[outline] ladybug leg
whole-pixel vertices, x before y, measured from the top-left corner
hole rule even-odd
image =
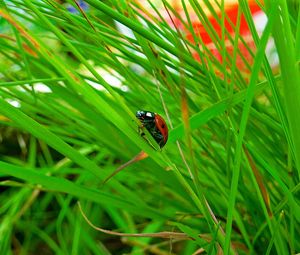
[[[143,130],[144,130],[144,125],[142,125],[138,127],[138,131],[140,135],[143,139],[146,139],[145,136],[146,135]]]
[[[144,131],[143,133],[144,125],[140,125],[142,126],[138,126],[138,134],[139,132],[141,136],[145,136],[145,135]]]

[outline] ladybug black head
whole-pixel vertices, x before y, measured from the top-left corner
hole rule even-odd
[[[145,115],[145,111],[139,110],[136,112],[136,116],[139,120],[141,118]]]
[[[148,119],[154,119],[155,115],[155,113],[149,111],[139,110],[136,113],[136,117],[141,120]]]

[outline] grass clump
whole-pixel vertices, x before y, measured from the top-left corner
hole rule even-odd
[[[0,108],[1,134],[0,157],[1,197],[0,254],[37,254],[41,251],[51,254],[198,254],[204,251],[208,254],[295,254],[300,251],[299,233],[300,121],[298,117],[300,106],[299,44],[300,32],[299,4],[280,1],[238,1],[234,18],[230,13],[227,1],[182,1],[176,5],[164,0],[159,3],[132,1],[71,1],[1,0],[0,5],[1,28],[0,43]],[[163,149],[154,149],[138,132],[137,110],[147,110],[158,113],[164,117],[169,127],[169,139]],[[102,186],[102,181],[118,167],[138,154],[142,150],[150,156],[130,166]],[[253,12],[259,9],[266,17],[266,23],[260,34],[254,22]],[[271,42],[279,61],[276,66],[266,54]],[[90,224],[99,227],[97,232]]]

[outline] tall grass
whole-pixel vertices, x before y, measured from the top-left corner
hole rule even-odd
[[[261,35],[257,32],[247,0],[239,0],[236,23],[226,13],[226,1],[177,1],[181,11],[166,0],[161,1],[159,6],[150,1],[143,3],[136,1],[107,1],[87,0],[88,9],[71,0],[67,2],[30,0],[0,0],[0,88],[1,154],[0,159],[1,195],[0,254],[39,254],[43,251],[48,254],[200,254],[203,249],[208,254],[295,254],[300,251],[300,209],[299,205],[300,149],[300,97],[299,50],[300,26],[299,3],[281,0],[257,2],[268,19]],[[140,109],[155,111],[165,118],[169,127],[169,140],[162,150],[156,150],[139,135],[135,112]],[[143,149],[150,157],[128,167],[102,186],[102,181],[118,167],[138,154]],[[274,39],[280,65],[274,69],[265,53],[268,43]],[[201,24],[211,41],[209,45],[201,36],[196,22]],[[89,221],[104,231],[97,231],[85,220],[77,205],[78,200]],[[249,29],[248,39],[241,32],[243,18]]]

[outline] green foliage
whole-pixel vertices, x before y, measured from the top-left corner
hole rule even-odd
[[[87,0],[88,9],[80,8],[71,0],[63,4],[53,0],[0,0],[0,153],[1,202],[0,209],[0,254],[37,254],[41,251],[51,254],[195,254],[203,249],[209,254],[217,254],[220,250],[225,254],[294,254],[300,251],[300,209],[299,205],[300,173],[300,92],[299,55],[300,27],[299,4],[288,4],[283,0],[258,3],[268,18],[262,34],[257,33],[247,0],[239,0],[237,21],[234,25],[225,10],[226,0],[212,6],[212,1],[181,1],[181,13],[165,0],[160,2],[160,8],[150,0],[143,5],[138,1],[109,1]],[[146,133],[147,141],[140,136],[135,112],[141,109],[156,112],[164,117],[169,127],[169,140],[162,150],[155,150],[155,141]],[[143,149],[150,157],[125,168],[103,186],[102,181],[121,165],[138,154]],[[84,212],[92,223],[100,228],[122,233],[140,233],[140,236],[120,236],[97,231],[86,222],[78,209],[77,200],[81,203]],[[270,60],[265,55],[267,44],[273,37],[280,62],[278,68],[271,68]],[[251,46],[240,31],[242,13],[248,25]],[[210,46],[202,40],[195,22],[200,22],[211,40]],[[210,23],[212,16],[220,30]],[[76,13],[69,11],[68,6],[78,9]],[[234,32],[229,33],[228,24]]]

